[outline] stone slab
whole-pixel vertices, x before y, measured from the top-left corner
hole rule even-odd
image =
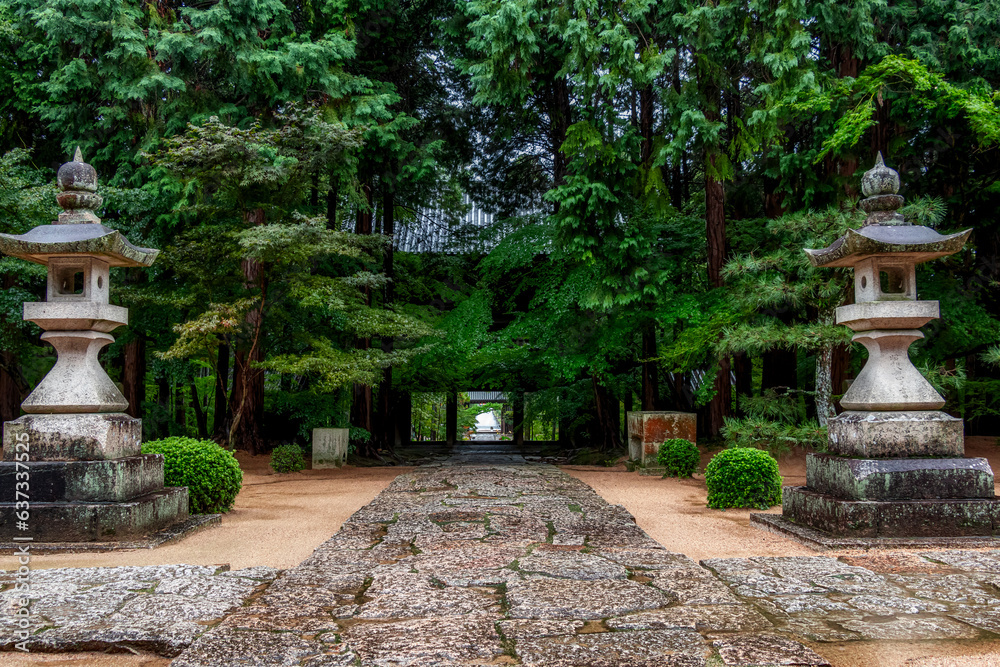
[[[994,475],[986,458],[912,459],[865,459],[845,458],[822,454],[808,454],[806,461],[807,488],[818,493],[826,494],[848,500],[895,500],[945,498],[977,498],[992,499],[994,495]]]
[[[627,413],[629,440],[629,459],[639,461],[644,465],[656,463],[659,447],[666,439],[678,438],[696,442],[697,428],[697,414],[671,411],[641,411]]]
[[[105,503],[64,502],[60,503],[31,503],[26,530],[20,530],[13,503],[0,503],[0,540],[8,541],[16,537],[30,537],[37,542],[77,542],[100,541],[144,535],[188,518],[188,493],[186,487],[172,487],[125,502]]]
[[[745,636],[716,640],[713,645],[718,651],[723,664],[727,667],[763,666],[830,667],[830,663],[805,645],[790,639],[774,635],[759,635],[757,636]]]
[[[852,537],[924,537],[991,536],[1000,535],[1000,499],[931,499],[904,501],[848,501],[817,493],[804,487],[785,487],[782,500],[783,515],[786,519],[839,536]]]
[[[878,329],[918,329],[939,316],[939,301],[877,301],[856,303],[838,307],[836,311],[836,323],[844,325],[855,331],[864,331]]]
[[[127,501],[163,488],[164,470],[164,458],[159,453],[111,460],[79,461],[48,461],[31,463],[29,471],[30,481],[30,498],[32,503],[79,501],[112,502]],[[14,501],[19,474],[24,472],[24,466],[13,462],[0,462],[0,501]]]
[[[109,460],[141,455],[142,421],[123,413],[103,414],[42,414],[26,415],[3,424],[3,461],[21,461],[25,452],[29,461]]]
[[[750,523],[753,527],[787,537],[816,550],[891,550],[941,548],[971,549],[982,548],[1000,548],[1000,536],[903,537],[845,537],[836,535],[794,522],[778,514],[750,513]]]
[[[828,421],[828,450],[834,454],[866,458],[893,458],[930,456],[960,458],[964,456],[964,422],[941,411],[905,411],[883,412],[846,411]]]
[[[33,542],[30,549],[32,553],[99,553],[115,551],[142,549],[151,549],[176,542],[204,529],[221,524],[221,514],[199,514],[190,516],[183,520],[143,536],[114,541],[94,542]],[[20,546],[23,546],[23,542],[0,541],[0,551],[7,550],[12,552]]]
[[[33,322],[45,331],[64,330],[68,331],[91,330],[107,333],[117,328],[128,324],[128,309],[120,306],[90,301],[78,302],[24,302],[23,319]]]
[[[335,468],[344,465],[348,453],[349,441],[349,428],[314,428],[312,443],[312,469],[329,468]]]

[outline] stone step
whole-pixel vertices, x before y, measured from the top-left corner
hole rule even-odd
[[[143,535],[184,520],[188,517],[188,491],[186,487],[169,487],[125,502],[31,502],[25,531],[19,527],[18,510],[13,502],[0,503],[0,541],[8,542],[17,537],[30,537],[39,542],[75,542],[98,541]]]
[[[854,459],[821,454],[808,454],[806,461],[807,489],[847,500],[869,500],[970,499],[992,499],[994,495],[994,475],[986,458],[910,459]]]
[[[123,413],[108,413],[104,414],[29,414],[3,424],[3,461],[22,461],[25,452],[29,461],[107,460],[141,455],[142,421]]]
[[[815,492],[805,487],[785,487],[782,502],[783,516],[796,523],[840,536],[853,537],[919,537],[1000,536],[1000,498],[978,499],[937,499],[874,501],[853,501]]]
[[[28,495],[32,503],[70,501],[115,502],[130,500],[163,489],[164,469],[163,455],[150,454],[112,460],[84,461],[55,461],[33,462],[28,465],[29,490]],[[0,500],[15,501],[19,474],[25,472],[24,464],[9,462],[0,462]]]
[[[964,457],[964,422],[941,411],[846,411],[828,421],[828,449],[832,454],[868,458],[892,458],[925,456]]]

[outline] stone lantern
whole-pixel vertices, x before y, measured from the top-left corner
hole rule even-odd
[[[0,252],[47,266],[46,301],[24,303],[24,319],[36,323],[44,332],[40,338],[56,348],[57,363],[21,405],[27,415],[3,425],[3,462],[0,467],[0,534],[5,540],[18,536],[47,541],[68,542],[119,539],[147,533],[188,518],[187,489],[163,487],[163,458],[159,455],[141,455],[141,421],[123,413],[129,404],[98,361],[99,351],[114,340],[109,332],[128,323],[128,309],[109,303],[110,268],[151,266],[159,251],[133,246],[120,232],[105,227],[95,213],[103,201],[97,191],[97,173],[76,150],[75,159],[58,169],[59,203],[63,210],[53,224],[36,227],[23,235],[0,234]],[[25,471],[18,454],[28,451],[30,515],[26,528],[14,525],[15,473]]]
[[[994,496],[993,474],[985,458],[964,458],[963,421],[940,411],[946,402],[908,359],[908,346],[924,337],[919,328],[939,316],[939,302],[917,300],[915,265],[960,251],[972,230],[947,235],[907,222],[898,211],[902,205],[898,174],[885,166],[880,154],[874,167],[862,178],[862,189],[867,198],[859,202],[868,215],[860,231],[850,230],[826,249],[806,251],[814,267],[853,267],[855,303],[837,308],[837,321],[856,332],[853,338],[868,350],[868,361],[841,400],[845,412],[829,420],[828,454],[808,454],[806,487],[785,487],[782,516],[753,514],[753,521],[814,543],[836,546],[839,538],[922,538],[1000,535],[1000,502]]]

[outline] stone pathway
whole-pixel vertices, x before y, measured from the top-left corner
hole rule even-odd
[[[495,448],[464,459],[495,458],[496,464],[426,466],[401,476],[300,565],[278,574],[265,567],[232,572],[189,566],[37,571],[34,609],[41,631],[32,636],[34,650],[84,650],[110,646],[143,648],[174,657],[175,667],[249,665],[403,667],[514,665],[556,667],[826,665],[826,660],[800,643],[857,640],[987,639],[1000,633],[1000,552],[949,551],[915,554],[880,554],[852,559],[821,557],[718,559],[698,563],[662,548],[642,531],[623,507],[609,505],[586,485],[549,465],[511,465],[511,452]],[[8,577],[0,598],[9,611],[17,603]]]

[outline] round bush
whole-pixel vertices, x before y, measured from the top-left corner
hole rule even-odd
[[[236,496],[242,485],[243,474],[234,455],[211,440],[200,440],[184,437],[171,437],[160,440],[147,442],[142,447],[142,454],[163,454],[165,461],[165,486],[187,486],[189,495],[189,511],[193,514],[225,512],[231,509]]]
[[[275,472],[282,473],[294,472],[303,470],[306,466],[302,448],[294,444],[288,444],[276,447],[272,450],[271,455],[270,465]]]
[[[781,503],[782,491],[782,479],[779,474],[777,461],[767,452],[752,448],[737,447],[721,451],[713,457],[706,467],[705,476],[708,489],[708,508],[723,509],[732,507],[765,509]]]
[[[659,448],[657,459],[659,464],[666,468],[666,475],[674,477],[691,477],[697,468],[700,458],[697,446],[688,440],[679,438],[667,439]]]

